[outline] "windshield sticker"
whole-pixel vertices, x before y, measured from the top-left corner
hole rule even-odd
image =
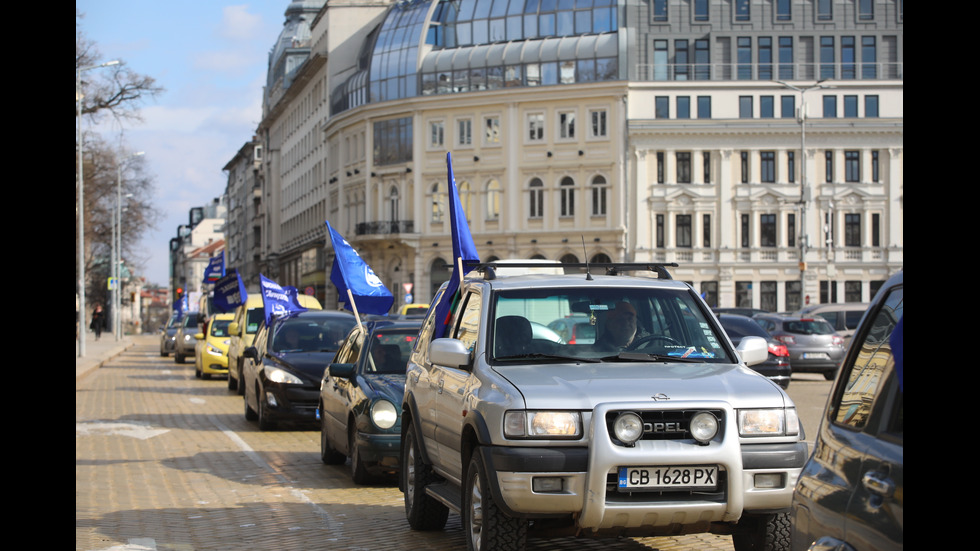
[[[675,356],[683,358],[714,358],[716,355],[702,347],[699,352],[695,347],[690,347],[683,351],[672,351],[667,354],[670,356]]]
[[[589,305],[590,310],[595,311],[595,310],[599,310],[604,311],[609,309],[608,305],[600,304],[596,304],[598,305]]]

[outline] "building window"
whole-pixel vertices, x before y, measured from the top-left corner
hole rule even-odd
[[[590,112],[591,126],[591,138],[607,137],[607,114],[606,110],[594,110]]]
[[[653,0],[652,5],[652,14],[654,22],[668,22],[668,4],[667,0]]]
[[[823,118],[837,118],[837,95],[824,95],[823,98]]]
[[[758,73],[757,78],[760,80],[771,80],[773,77],[773,68],[772,41],[771,37],[760,37],[757,39]]]
[[[688,184],[692,182],[691,175],[692,172],[691,167],[691,152],[678,152],[676,155],[676,165],[677,163],[676,171],[677,183]]]
[[[781,97],[781,118],[795,118],[796,114],[795,111],[795,96],[791,95],[785,95]]]
[[[822,36],[820,39],[820,79],[831,79],[835,78],[835,58],[834,37],[830,36]]]
[[[676,247],[681,248],[692,248],[692,219],[691,215],[679,215],[681,214],[675,216],[676,234]]]
[[[829,150],[825,152],[825,183],[832,183],[834,178],[834,169],[833,152]]]
[[[389,221],[394,222],[400,220],[399,207],[400,199],[398,189],[396,186],[391,186],[389,193]]]
[[[709,41],[704,39],[695,40],[695,53],[694,64],[695,80],[709,80],[711,72],[710,57],[710,48]]]
[[[786,281],[784,285],[785,303],[787,311],[796,311],[802,307],[801,288],[801,283],[798,279],[794,281]]]
[[[432,200],[431,204],[432,208],[431,213],[431,222],[436,223],[442,223],[445,211],[445,194],[440,191],[440,184],[436,183],[431,187]]]
[[[656,214],[656,233],[655,237],[656,241],[656,248],[664,248],[665,237],[664,236],[664,214]]]
[[[536,177],[529,182],[529,218],[543,218],[543,184],[541,180]]]
[[[749,230],[750,226],[749,221],[749,214],[742,214],[740,218],[741,222],[741,246],[744,248],[748,248],[750,245],[750,237]]]
[[[702,214],[702,232],[703,248],[711,248],[711,214]]]
[[[872,243],[871,243],[873,247],[880,247],[880,214],[874,213],[872,216],[872,220],[871,233]]]
[[[688,80],[690,72],[689,57],[689,44],[688,40],[675,40],[674,75],[674,80]]]
[[[777,0],[774,2],[775,16],[775,20],[780,22],[792,20],[792,0]]]
[[[778,283],[775,281],[760,281],[760,308],[767,311],[774,312],[778,310],[777,305],[777,291]]]
[[[775,151],[762,151],[760,154],[760,178],[762,183],[775,183]]]
[[[739,118],[745,119],[749,119],[753,118],[753,100],[752,96],[739,96]]]
[[[558,114],[559,124],[559,137],[563,139],[575,139],[575,112],[562,112]]]
[[[744,151],[740,153],[740,163],[741,183],[748,183],[749,179],[748,152]]]
[[[690,100],[690,96],[679,96],[675,98],[676,108],[676,119],[691,119]]]
[[[774,118],[774,96],[760,96],[760,118]]]
[[[751,13],[750,12],[750,0],[735,0],[734,5],[734,20],[738,22],[746,22],[750,20]]]
[[[874,0],[857,0],[858,10],[857,17],[859,21],[869,21],[874,19]]]
[[[832,9],[833,5],[833,0],[816,0],[815,4],[816,14],[816,19],[819,21],[829,21],[833,19],[833,13]]]
[[[841,79],[849,80],[857,78],[856,52],[855,37],[851,36],[843,36],[841,39]]]
[[[657,96],[655,99],[655,117],[659,119],[669,119],[669,97],[665,96]]]
[[[694,0],[694,21],[699,22],[705,22],[709,21],[709,0]]]
[[[565,217],[569,217],[574,216],[575,206],[575,185],[574,180],[570,177],[564,177],[560,184],[560,216]]]
[[[653,80],[668,80],[669,76],[669,65],[668,40],[654,40],[653,62],[654,68]]]
[[[879,151],[876,150],[871,152],[872,158],[872,162],[871,166],[872,174],[872,182],[876,183],[880,182],[880,164]]]
[[[778,37],[778,56],[779,65],[778,74],[780,79],[789,80],[794,78],[794,62],[793,37]]]
[[[735,283],[736,307],[752,307],[751,282],[743,281],[736,281]]]
[[[463,211],[467,221],[472,220],[472,213],[471,209],[472,205],[472,194],[470,189],[470,185],[468,181],[463,181],[458,184],[458,188],[460,201],[460,206]]]
[[[789,183],[795,183],[795,152],[789,151],[787,154],[787,178]]]
[[[664,152],[657,152],[656,156],[657,164],[657,183],[661,184],[665,183],[665,169]]]
[[[439,148],[443,147],[444,143],[444,121],[434,121],[430,123],[430,142],[429,140],[430,147]]]
[[[844,118],[856,118],[858,115],[858,96],[854,95],[845,95],[843,99],[844,101]]]
[[[752,50],[750,37],[738,37],[736,41],[737,49],[736,53],[737,59],[737,66],[736,68],[738,80],[752,80]]]
[[[795,222],[795,213],[789,213],[787,216],[787,247],[795,247],[795,235],[796,231]]]
[[[607,184],[605,178],[600,175],[596,175],[592,181],[592,216],[605,216],[607,213],[607,205],[606,201],[607,193]]]
[[[702,295],[709,306],[718,306],[718,282],[714,281],[703,281],[700,286]]]
[[[708,185],[711,181],[711,152],[703,152],[703,182]]]
[[[877,95],[866,95],[865,98],[865,112],[864,116],[867,118],[875,118],[879,117],[879,104]]]
[[[697,101],[697,119],[711,119],[711,96],[698,96]]]
[[[501,187],[499,181],[492,179],[487,183],[487,197],[486,212],[487,220],[498,220],[500,216],[500,211]]]
[[[485,129],[484,136],[484,143],[490,145],[495,145],[500,143],[500,118],[495,116],[493,117],[486,117],[484,120]]]
[[[863,79],[873,79],[877,78],[876,39],[874,36],[863,36],[861,40],[862,42],[862,50],[861,54],[862,68],[861,70]]]
[[[532,113],[527,115],[527,126],[529,134],[529,141],[536,142],[544,140],[544,113]]]
[[[849,213],[844,215],[844,232],[845,246],[850,247],[861,247],[861,215],[856,213]]]
[[[845,182],[860,182],[860,151],[844,151],[845,165]]]
[[[763,247],[777,247],[776,236],[776,214],[760,214],[760,245]]]
[[[472,145],[472,119],[459,119],[457,122],[457,145],[464,146]]]

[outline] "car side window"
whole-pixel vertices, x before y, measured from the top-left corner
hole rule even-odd
[[[479,326],[481,318],[480,295],[477,293],[470,293],[466,299],[465,305],[459,312],[459,322],[456,334],[456,338],[461,341],[472,352],[479,333]]]
[[[903,313],[903,287],[896,287],[889,292],[878,311],[874,313],[873,321],[863,335],[857,336],[852,345],[860,349],[852,365],[844,367],[848,370],[841,374],[845,383],[832,418],[835,423],[857,429],[864,428],[872,412],[872,407],[888,372],[894,369],[894,359],[890,344],[890,337]]]

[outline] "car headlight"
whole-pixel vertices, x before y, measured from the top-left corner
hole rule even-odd
[[[642,436],[644,431],[643,422],[640,416],[633,412],[625,412],[618,415],[613,424],[613,431],[616,438],[628,446],[632,446]]]
[[[382,429],[388,429],[394,426],[397,420],[397,411],[394,405],[390,402],[386,400],[378,400],[372,404],[370,412],[372,421],[376,426]]]
[[[221,356],[223,355],[222,351],[218,348],[211,344],[206,345],[206,352],[209,354],[216,356]]]
[[[738,411],[738,426],[740,436],[771,436],[794,435],[799,434],[799,420],[795,408],[775,408],[771,409],[746,409]]]
[[[507,438],[548,438],[563,439],[580,438],[582,430],[581,416],[579,412],[559,411],[521,411],[506,411],[504,418],[504,433]]]
[[[690,422],[689,429],[692,437],[700,443],[705,445],[713,439],[719,430],[719,424],[718,420],[712,413],[703,411],[694,415]]]
[[[297,384],[302,384],[302,380],[288,372],[278,368],[270,366],[264,366],[263,369],[265,376],[268,380],[276,383]]]

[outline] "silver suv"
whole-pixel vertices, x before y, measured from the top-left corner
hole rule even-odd
[[[747,367],[767,359],[767,341],[758,337],[745,337],[736,350],[700,296],[687,284],[671,280],[663,265],[642,265],[659,272],[659,278],[584,274],[496,277],[491,263],[465,277],[443,338],[433,339],[436,308],[430,309],[408,364],[402,416],[402,488],[409,525],[416,530],[443,529],[450,511],[461,514],[469,549],[524,549],[527,536],[607,535],[641,536],[707,532],[733,535],[735,549],[788,549],[791,496],[808,451],[793,402],[779,386]],[[571,344],[535,328],[572,315],[587,316],[596,329],[596,342]],[[639,265],[591,265],[591,271],[621,272]]]

